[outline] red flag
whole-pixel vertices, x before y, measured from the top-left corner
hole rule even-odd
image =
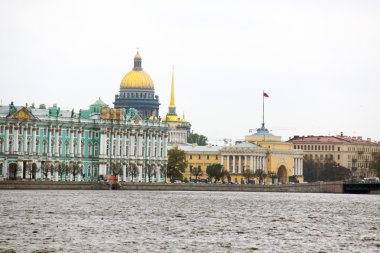
[[[263,96],[265,97],[269,97],[269,95],[267,93],[263,92]]]

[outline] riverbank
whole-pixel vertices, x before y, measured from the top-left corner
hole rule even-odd
[[[149,183],[121,183],[112,187],[121,190],[162,191],[223,191],[246,192],[297,192],[320,193],[343,193],[343,182],[320,182],[316,183],[293,184],[273,185],[245,185],[231,184],[195,184]],[[63,182],[41,181],[4,181],[0,183],[0,189],[12,189],[16,190],[20,189],[25,190],[110,190],[110,185],[103,183],[79,182]]]

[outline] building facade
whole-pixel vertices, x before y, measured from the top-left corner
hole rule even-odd
[[[133,108],[137,110],[142,119],[147,119],[152,116],[158,117],[159,113],[159,97],[155,93],[154,84],[152,79],[149,74],[144,71],[142,67],[142,59],[138,51],[134,58],[134,66],[132,70],[125,75],[121,82],[120,87],[119,94],[115,96],[114,108],[123,108],[127,110]]]
[[[258,129],[256,133],[246,136],[244,141],[238,142],[234,145],[225,146],[221,147],[217,146],[193,146],[185,145],[177,147],[185,152],[188,165],[183,176],[189,179],[194,179],[195,175],[191,172],[194,168],[201,169],[202,173],[199,178],[204,180],[208,177],[206,173],[207,166],[217,163],[222,165],[229,175],[226,181],[233,183],[247,183],[247,175],[250,174],[250,179],[255,181],[255,183],[259,183],[258,173],[260,169],[264,175],[262,182],[269,184],[276,183],[287,183],[292,182],[299,183],[303,183],[303,151],[294,149],[292,144],[286,142],[282,142],[280,136],[274,136],[264,127]],[[248,169],[250,173],[246,173]]]
[[[174,67],[172,73],[171,93],[170,102],[167,115],[163,117],[163,122],[166,122],[169,126],[168,137],[169,135],[169,145],[174,146],[182,145],[187,143],[187,139],[190,133],[191,126],[190,122],[187,121],[184,116],[182,117],[178,116],[176,110],[175,100],[174,79]]]
[[[67,110],[61,110],[56,105],[48,108],[41,104],[37,109],[34,105],[29,107],[25,106],[16,106],[12,103],[8,106],[0,106],[0,177],[7,179],[23,179],[63,181],[92,181],[112,175],[118,175],[121,181],[149,181],[160,182],[164,180],[163,173],[167,164],[167,154],[168,128],[166,123],[142,120],[135,110],[111,109],[99,99],[86,110],[80,110],[79,113]]]
[[[361,137],[356,137],[344,136],[343,133],[338,136],[295,136],[287,142],[294,144],[293,145],[294,148],[303,151],[305,160],[310,159],[319,162],[324,162],[328,160],[331,160],[342,166],[351,170],[354,176],[359,177],[367,177],[374,176],[374,173],[369,169],[370,165],[374,158],[372,154],[380,152],[380,143],[374,142],[369,138],[365,139]]]
[[[266,173],[268,176],[281,183],[296,182],[303,182],[303,154],[302,150],[297,150],[289,143],[281,141],[281,136],[276,136],[269,132],[263,123],[261,127],[257,129],[256,133],[249,135],[245,137],[245,141],[266,149],[266,157],[264,160],[264,164],[266,164]]]

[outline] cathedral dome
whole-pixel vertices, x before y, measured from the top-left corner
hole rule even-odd
[[[120,88],[129,88],[154,89],[154,85],[153,81],[149,75],[145,72],[143,70],[137,71],[138,70],[133,70],[129,72],[128,72],[121,81]]]
[[[138,51],[134,58],[134,68],[129,72],[125,75],[121,82],[120,87],[120,88],[127,89],[154,89],[154,85],[153,81],[149,75],[145,72],[143,71],[142,66],[142,60],[140,55]]]

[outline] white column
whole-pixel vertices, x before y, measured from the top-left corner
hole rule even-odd
[[[245,170],[249,169],[247,167],[247,157],[248,156],[244,155],[244,170]]]
[[[59,156],[59,147],[58,149],[59,145],[59,139],[58,137],[59,131],[58,127],[55,132],[55,155],[58,156]]]
[[[74,154],[74,129],[70,129],[70,156],[73,156]]]
[[[36,127],[35,124],[32,128],[32,144],[31,142],[32,148],[32,154],[35,154],[36,152]]]
[[[14,129],[14,138],[13,149],[13,153],[17,153],[19,148],[18,145],[19,147],[19,142],[18,138],[19,140],[18,136],[19,132],[17,131],[19,131],[19,127],[17,126],[15,126]]]
[[[48,134],[48,142],[47,146],[48,144],[47,150],[48,156],[51,156],[52,152],[51,148],[52,140],[52,133],[54,132],[52,127],[49,127],[47,132]]]
[[[120,151],[121,142],[120,135],[120,131],[117,132],[116,141],[116,147],[115,152],[116,150],[115,154],[116,153],[115,155],[117,156],[121,156],[122,154]]]
[[[5,126],[5,137],[4,150],[5,154],[8,154],[9,152],[9,126]]]
[[[122,155],[121,153],[122,158],[125,158],[127,156],[126,151],[126,132],[123,132],[122,135],[123,136],[122,143]]]
[[[250,159],[250,169],[253,173],[255,171],[253,165],[253,157],[251,154]]]
[[[41,172],[41,162],[36,162],[36,180],[40,178]]]
[[[267,164],[266,161],[266,157],[263,157],[263,167],[264,171],[268,172]]]
[[[228,153],[227,158],[227,171],[230,172],[230,158],[229,160],[230,156]]]
[[[156,151],[157,155],[156,157],[159,158],[161,157],[160,153],[161,149],[161,139],[162,133],[159,133],[158,136],[157,153]]]
[[[123,174],[122,181],[125,182],[126,182],[126,165],[123,165]]]
[[[100,164],[99,167],[99,173],[98,174],[99,176],[102,175],[105,177],[106,175],[106,164]]]
[[[233,155],[233,162],[232,169],[232,173],[235,173],[235,155]]]
[[[224,157],[225,156],[221,155],[221,164],[223,167],[224,163]]]
[[[79,129],[78,132],[78,156],[81,157],[82,151],[82,133],[83,129]]]
[[[301,161],[300,165],[301,163],[300,168],[300,176],[303,176],[303,158],[300,158],[300,163]]]
[[[17,177],[19,178],[23,178],[23,173],[25,169],[23,166],[23,162],[22,161],[18,161],[20,162],[17,162],[18,166],[17,173]]]
[[[142,166],[140,165],[138,165],[138,169],[139,173],[138,171],[139,175],[138,176],[139,180],[137,181],[142,182]]]
[[[156,169],[157,169],[156,173],[157,177],[157,182],[161,182],[161,171],[160,166],[157,166]]]
[[[238,172],[240,175],[242,171],[241,166],[241,155],[239,155],[238,158]]]
[[[22,152],[25,154],[29,153],[28,152],[27,147],[28,138],[27,140],[27,128],[29,127],[25,126],[24,128],[23,139],[23,148]]]

